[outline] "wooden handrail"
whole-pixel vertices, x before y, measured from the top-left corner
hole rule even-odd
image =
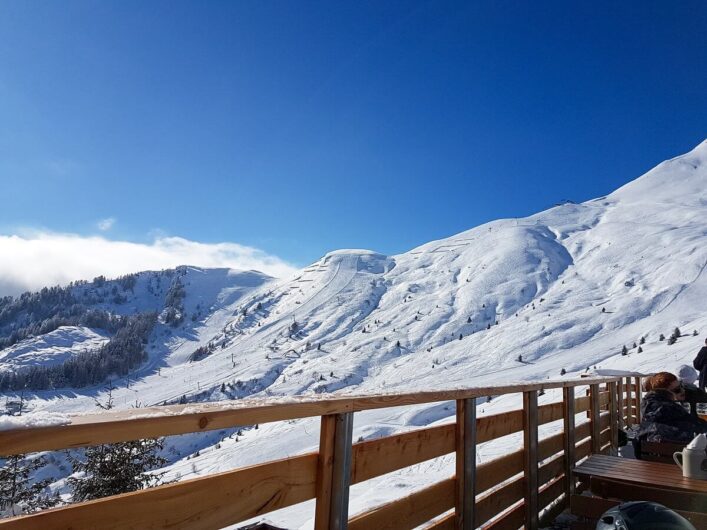
[[[58,528],[89,529],[101,520],[101,528],[174,528],[207,529],[223,527],[316,497],[316,529],[346,528],[349,520],[353,529],[370,527],[370,522],[385,528],[419,526],[456,506],[456,512],[439,520],[439,529],[463,524],[470,528],[490,520],[497,521],[488,527],[501,528],[527,520],[531,528],[536,528],[538,511],[568,500],[568,470],[592,450],[607,450],[615,445],[615,432],[626,411],[617,409],[623,403],[640,405],[639,399],[625,399],[618,389],[628,389],[623,377],[598,377],[396,395],[307,397],[174,406],[72,417],[67,425],[0,431],[0,455],[74,447],[301,418],[322,416],[320,451],[145,490],[0,521],[0,529]],[[348,519],[348,484],[354,484],[456,451],[469,466],[474,461],[476,474],[458,465],[456,473],[465,473],[466,486],[460,488],[455,477]],[[351,445],[350,424],[353,412],[450,400],[463,404],[455,423],[425,428]],[[573,426],[572,459],[568,462],[565,432],[539,439],[523,432],[529,446],[476,467],[475,460],[464,456],[471,446],[522,431],[524,425],[536,426],[564,419],[568,409],[574,415],[591,410],[590,420]],[[475,398],[523,392],[527,409],[474,418],[462,409]],[[538,390],[563,388],[563,401],[536,406]],[[596,392],[591,396],[575,397],[574,387],[590,385]],[[337,432],[337,418],[349,430]],[[467,422],[464,430],[458,432],[460,420]],[[527,513],[528,498],[534,512]]]
[[[584,378],[531,384],[527,383],[414,393],[365,395],[250,399],[200,404],[175,405],[115,411],[93,414],[69,416],[67,424],[0,431],[0,457],[20,453],[75,448],[108,443],[237,427],[272,422],[376,409],[499,395],[584,385],[612,381],[618,378]]]

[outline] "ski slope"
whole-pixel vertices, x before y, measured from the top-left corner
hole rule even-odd
[[[426,390],[539,379],[570,377],[596,369],[674,371],[691,361],[707,335],[707,140],[690,152],[663,163],[609,195],[580,204],[566,203],[526,218],[498,220],[390,257],[368,250],[333,251],[289,278],[272,279],[258,273],[189,268],[185,277],[187,313],[203,311],[200,317],[175,329],[159,324],[149,340],[150,360],[127,380],[117,380],[113,397],[118,407],[174,402],[183,396],[189,401],[327,393],[369,393]],[[300,420],[244,429],[178,437],[170,440],[168,478],[183,479],[315,449],[318,442],[318,421]],[[453,460],[441,458],[352,487],[351,514],[453,474]],[[454,419],[452,404],[434,405],[370,411],[356,415],[354,439],[377,437]],[[101,387],[40,392],[29,397],[29,407],[36,411],[67,413],[91,410],[105,394]],[[291,528],[312,528],[313,504],[305,503],[269,517],[273,523]],[[35,355],[35,362],[56,362],[38,343],[15,345],[24,353],[0,352],[0,369],[9,368],[13,359]],[[483,460],[502,454],[520,442],[515,437],[482,445],[478,457]],[[479,405],[480,416],[519,406],[519,397],[505,396]],[[152,303],[138,281],[132,308],[150,308]],[[215,344],[212,354],[195,363],[189,360],[196,347]],[[667,338],[677,326],[683,335],[674,346],[658,339],[663,333]],[[559,399],[549,391],[540,401]],[[642,353],[632,346],[643,338]],[[66,492],[62,480],[55,487]],[[625,344],[630,354],[620,355]]]

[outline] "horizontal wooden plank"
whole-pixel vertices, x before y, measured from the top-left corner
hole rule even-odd
[[[455,530],[456,518],[455,513],[453,512],[443,516],[436,520],[431,522],[427,525],[423,527],[423,530]]]
[[[542,439],[538,442],[538,459],[542,461],[559,452],[564,451],[564,432],[561,432]]]
[[[60,425],[0,431],[0,456],[38,451],[80,447],[115,442],[180,434],[332,414],[352,412],[387,407],[403,406],[546,389],[568,387],[593,383],[614,381],[618,378],[596,378],[544,382],[535,384],[519,383],[501,386],[491,386],[402,394],[355,396],[322,395],[317,397],[300,397],[252,399],[211,403],[179,405],[115,411],[70,417],[66,425]]]
[[[542,513],[539,519],[539,526],[542,528],[550,527],[559,515],[565,511],[569,506],[567,495],[563,492],[552,504],[542,509]]]
[[[455,424],[449,424],[353,444],[351,483],[357,483],[412,465],[453,452],[455,450],[454,441]],[[522,430],[522,411],[511,411],[504,413],[477,418],[477,443],[489,441]],[[512,454],[482,465],[477,474],[480,480],[477,484],[477,491],[482,491],[522,471],[522,451],[517,451]],[[553,403],[538,408],[542,424],[561,419],[561,403]],[[561,449],[561,435],[552,438],[553,448],[557,445]],[[484,482],[484,477],[494,477],[495,482],[488,484]],[[540,448],[550,448],[547,441],[543,441]]]
[[[365,530],[374,529],[381,530],[412,529],[453,508],[455,496],[455,481],[453,477],[426,488],[358,515],[349,520],[348,525],[349,530]]]
[[[524,524],[525,518],[525,506],[523,502],[519,503],[520,504],[515,505],[490,523],[485,524],[480,527],[484,530],[517,530]]]
[[[545,508],[560,497],[564,492],[564,475],[540,487],[538,499],[538,504],[541,509]]]
[[[575,399],[575,413],[578,414],[590,410],[590,396],[583,396]]]
[[[579,461],[584,458],[591,454],[591,439],[586,439],[580,443],[576,445],[575,454],[576,461]]]
[[[0,529],[5,530],[112,530],[125,529],[146,530],[162,528],[193,530],[222,528],[266,513],[314,498],[318,453],[308,454],[154,488],[44,511],[22,517],[0,520]]]
[[[560,454],[546,462],[539,468],[538,481],[542,486],[544,484],[563,474],[564,470],[564,454]]]
[[[600,408],[605,409],[608,405],[610,401],[610,393],[608,392],[601,392],[599,393],[600,403]]]
[[[540,425],[548,423],[559,420],[563,418],[563,404],[560,400],[560,402],[555,402],[548,404],[542,405],[538,407],[538,422]]]
[[[213,430],[303,417],[324,415],[353,410],[353,404],[350,398],[337,398],[319,403],[311,402],[271,404],[263,405],[264,400],[246,400],[189,405],[178,405],[163,407],[154,407],[72,417],[70,424],[33,428],[0,431],[0,456],[21,453],[79,447],[130,440]]]
[[[428,514],[435,509],[426,505],[426,499],[433,497],[432,488],[382,506],[355,518],[356,529],[375,528],[412,528],[406,521],[415,521],[415,526],[449,509],[453,504],[453,489],[443,495],[450,494],[451,498],[443,497],[443,508],[429,516]],[[493,491],[478,497],[476,504],[477,524],[491,519],[523,498],[523,479],[519,478]],[[477,491],[482,491],[493,487],[522,471],[523,467],[522,450],[480,465],[477,469]],[[558,482],[562,494],[562,481],[555,480],[563,471],[563,458],[561,453],[539,467],[540,484],[550,481],[553,488],[557,488]],[[545,447],[546,457],[556,453],[555,449],[558,439],[561,450],[563,432],[540,441],[540,445]],[[420,505],[424,514],[412,515],[417,504],[416,495],[421,495]],[[443,528],[453,522],[440,520],[427,528]],[[554,489],[548,490],[546,484],[540,491],[546,491],[545,496],[554,493]],[[396,521],[400,521],[396,527]]]
[[[477,498],[477,523],[488,521],[523,498],[523,489],[524,479],[521,477],[489,493]],[[545,485],[541,486],[541,492],[549,485],[544,482],[552,480],[551,484],[557,482],[553,479],[562,473],[563,469],[563,459],[562,455],[556,455],[555,458],[549,460],[539,467],[539,483]],[[496,482],[501,483],[502,478]],[[522,471],[522,459],[520,470]]]
[[[352,454],[352,466],[351,483],[357,483],[455,451],[455,424],[449,424],[409,432],[401,434],[368,441],[360,442],[353,445]]]
[[[365,410],[395,406],[401,406],[451,400],[457,400],[478,397],[493,396],[537,390],[537,391],[558,388],[578,386],[599,383],[618,381],[619,377],[592,377],[588,378],[567,379],[555,381],[550,380],[539,383],[520,382],[494,386],[476,387],[461,389],[420,392],[405,394],[385,394],[361,396],[354,397],[354,411]]]
[[[503,486],[492,492],[481,497],[477,497],[476,506],[476,526],[489,520],[509,507],[516,502],[523,498],[524,492],[524,482],[521,477]]]
[[[523,471],[523,449],[507,454],[502,457],[485,462],[477,466],[476,483],[476,487],[477,495],[520,473]]]
[[[585,438],[589,437],[591,433],[591,422],[584,422],[576,425],[575,430],[575,438],[576,442],[579,442]]]

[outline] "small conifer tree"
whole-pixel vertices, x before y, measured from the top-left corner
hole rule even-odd
[[[4,465],[0,469],[0,511],[12,516],[48,508],[56,505],[59,501],[58,497],[53,497],[48,494],[47,487],[51,479],[32,481],[32,475],[47,464],[45,456],[40,456],[30,459],[21,454],[7,457],[4,461]]]
[[[158,454],[164,447],[164,439],[145,439],[90,447],[84,450],[85,459],[70,457],[76,476],[69,477],[68,482],[72,488],[74,500],[85,501],[139,490],[159,484],[164,473],[148,473],[151,470],[162,466],[168,461]],[[106,403],[97,402],[97,407],[107,410],[113,408],[112,389],[110,386]]]

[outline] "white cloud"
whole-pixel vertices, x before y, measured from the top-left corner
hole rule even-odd
[[[110,217],[103,219],[99,220],[97,224],[97,228],[102,231],[107,231],[111,229],[114,225],[116,223],[116,219],[112,217]]]
[[[33,232],[21,235],[0,235],[0,296],[10,294],[15,295],[25,291],[58,284],[65,284],[72,280],[89,279],[99,275],[110,277],[145,270],[157,270],[183,265],[190,265],[206,267],[225,267],[248,270],[257,270],[276,277],[283,277],[295,271],[295,267],[279,258],[256,248],[233,243],[201,243],[178,237],[158,237],[150,244],[108,240],[102,237],[86,237],[73,234],[62,234],[47,232]]]

